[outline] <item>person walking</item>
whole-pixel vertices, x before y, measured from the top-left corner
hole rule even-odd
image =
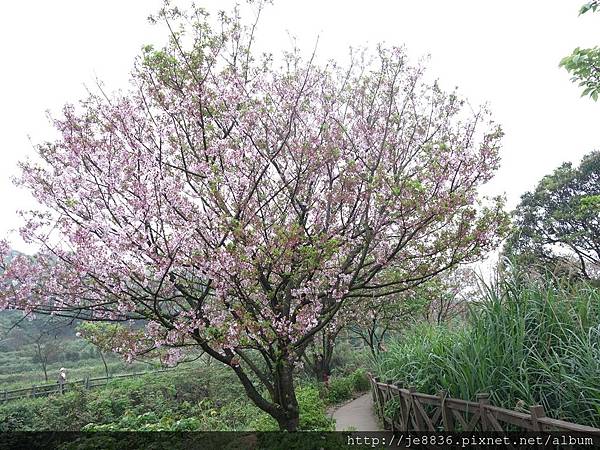
[[[59,386],[59,390],[61,394],[64,394],[66,382],[67,382],[66,373],[66,369],[64,368],[60,368],[57,382]]]

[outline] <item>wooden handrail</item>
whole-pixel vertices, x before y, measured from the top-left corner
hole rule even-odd
[[[376,405],[375,409],[386,429],[405,431],[455,431],[460,428],[464,431],[504,431],[506,425],[529,431],[565,431],[582,432],[600,435],[600,429],[552,418],[546,417],[543,407],[539,405],[532,406],[529,413],[520,412],[496,406],[489,404],[489,394],[479,394],[477,402],[448,397],[445,393],[441,392],[436,395],[421,393],[412,388],[403,388],[388,382],[384,383],[380,381],[370,373],[367,374],[373,393],[372,397]],[[399,402],[398,410],[389,417],[385,417],[386,403],[392,399]]]

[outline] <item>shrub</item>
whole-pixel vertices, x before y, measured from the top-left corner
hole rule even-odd
[[[358,369],[350,375],[352,385],[352,389],[356,392],[364,392],[370,390],[370,385],[366,370],[362,369]]]
[[[325,403],[322,398],[317,387],[313,385],[305,385],[297,388],[296,395],[299,404],[300,412],[300,419],[299,430],[310,431],[331,431],[335,430],[335,421],[327,415]],[[274,419],[261,411],[258,417],[249,424],[249,428],[258,431],[275,431],[279,429],[278,425]]]
[[[351,398],[353,393],[353,379],[350,377],[346,377],[342,378],[332,378],[329,383],[329,387],[327,393],[327,401],[332,404],[340,402]]]
[[[300,409],[300,430],[335,430],[334,421],[326,413],[326,407],[318,389],[313,386],[305,386],[299,388],[296,393]]]
[[[0,405],[0,432],[18,431],[28,431],[35,430],[35,425],[37,421],[36,406],[36,401],[33,400],[26,399],[22,401],[13,401]]]

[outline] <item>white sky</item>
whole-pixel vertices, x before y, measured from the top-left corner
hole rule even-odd
[[[579,96],[579,89],[569,81],[569,76],[557,63],[575,47],[600,45],[600,14],[576,16],[583,0],[426,0],[374,0],[370,1],[328,0],[278,1],[262,15],[259,44],[275,53],[290,46],[287,32],[297,37],[297,45],[309,53],[319,36],[318,53],[324,58],[345,59],[349,46],[375,45],[382,41],[390,45],[405,45],[413,61],[430,53],[430,73],[439,78],[441,86],[450,89],[456,86],[474,104],[488,102],[495,118],[504,128],[502,167],[485,193],[506,193],[510,209],[517,204],[521,194],[533,188],[540,179],[564,161],[578,162],[585,153],[600,148],[599,104]],[[0,16],[0,238],[21,224],[15,210],[35,206],[28,194],[12,185],[9,177],[18,173],[16,162],[33,153],[30,141],[38,143],[53,136],[44,111],[58,112],[65,102],[75,102],[85,95],[85,85],[93,87],[95,78],[102,80],[109,91],[126,87],[132,62],[143,44],[163,42],[164,29],[147,25],[146,17],[160,8],[161,0],[108,0],[89,2],[73,0],[20,0],[4,3]],[[212,11],[227,9],[234,2],[213,0],[196,2]],[[11,237],[16,249],[28,251],[13,233]]]

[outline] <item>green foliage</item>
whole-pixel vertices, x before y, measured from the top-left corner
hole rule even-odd
[[[572,76],[571,81],[576,83],[583,88],[582,96],[588,96],[596,102],[600,94],[600,48],[596,46],[592,48],[582,49],[578,47],[571,54],[560,61],[559,67],[564,67]],[[581,15],[591,11],[595,13],[600,5],[599,0],[593,0],[583,5],[580,9],[579,14]]]
[[[356,392],[364,392],[370,390],[370,385],[366,370],[364,369],[358,369],[350,375],[351,385],[352,383],[352,389]]]
[[[15,430],[30,431],[35,430],[35,421],[36,415],[35,413],[36,401],[27,399],[22,401],[10,402],[0,406],[0,432],[6,432]]]
[[[333,404],[341,402],[348,399],[352,398],[353,390],[353,384],[352,379],[348,377],[342,378],[332,378],[329,383],[329,388],[327,394],[327,401]]]
[[[81,431],[196,431],[200,430],[201,423],[198,418],[194,417],[184,418],[176,418],[171,410],[165,410],[160,417],[153,411],[148,412],[140,415],[135,415],[128,411],[116,422],[101,425],[93,424],[89,424],[83,427]]]
[[[391,419],[395,417],[397,417],[397,415],[400,409],[400,402],[398,398],[393,398],[385,402],[385,404],[383,410],[383,414],[385,418]]]
[[[334,420],[327,416],[325,403],[321,397],[318,389],[313,386],[303,386],[297,389],[296,394],[300,409],[300,430],[328,431],[335,430]]]
[[[335,430],[335,424],[332,418],[327,415],[325,403],[318,388],[313,385],[305,385],[297,388],[296,395],[300,410],[300,419],[299,430],[308,431],[331,431]],[[266,414],[261,412],[249,425],[249,429],[260,431],[275,431],[279,429],[275,420]]]
[[[103,388],[94,390],[76,389],[65,394],[35,399],[27,399],[0,404],[0,431],[31,430],[140,431],[239,431],[244,430],[277,431],[278,427],[276,422],[245,399],[238,384],[234,383],[232,372],[219,367],[205,367],[200,370],[182,370],[128,379],[116,379]],[[300,409],[300,430],[334,430],[334,421],[327,415],[324,397],[315,384],[301,384],[296,391]],[[349,386],[361,385],[364,372],[357,372],[343,379]]]
[[[277,423],[274,418],[265,413],[261,411],[250,423],[249,428],[258,431],[276,431],[280,429]]]
[[[517,263],[523,265],[539,265],[555,272],[573,267],[578,274],[584,278],[594,278],[600,265],[600,152],[590,152],[584,157],[579,167],[575,168],[569,163],[565,163],[551,174],[544,177],[533,192],[524,194],[514,213],[516,227],[509,239],[505,248],[506,255],[515,258]],[[565,256],[565,249],[574,256],[570,259]]]
[[[559,66],[565,68],[572,76],[571,81],[577,83],[579,87],[583,88],[581,96],[588,96],[596,102],[600,93],[600,47],[596,46],[591,48],[581,48],[577,47],[571,54],[561,60]]]
[[[102,361],[96,349],[83,340],[67,336],[57,338],[58,354],[49,362],[47,367],[49,378],[49,383],[55,383],[59,368],[66,367],[68,380],[74,380],[83,379],[87,376],[93,377],[104,376],[105,372]],[[8,348],[0,352],[0,385],[2,389],[10,390],[40,384],[45,384],[43,373],[37,361],[35,344],[24,342],[17,343],[13,341]],[[111,353],[104,356],[111,374],[138,372],[151,370],[152,366],[137,362],[128,364],[121,358]]]
[[[477,393],[489,392],[493,404],[513,409],[541,403],[549,416],[593,426],[600,426],[600,344],[600,291],[586,284],[563,285],[555,280],[545,281],[526,279],[511,279],[486,288],[484,301],[472,310],[467,326],[460,329],[450,329],[426,325],[415,329],[379,357],[377,371],[383,379],[390,379],[406,387],[414,387],[421,392],[434,393],[445,388],[453,398],[474,399]]]
[[[334,405],[352,398],[355,393],[360,393],[369,390],[370,386],[365,369],[356,369],[355,371],[342,376],[335,376],[330,379],[327,387],[321,384],[319,387],[321,391],[321,395],[328,404]]]
[[[130,419],[148,412],[153,412],[162,418],[165,411],[172,411],[184,418],[194,413],[192,406],[209,395],[206,379],[208,374],[202,377],[196,377],[193,371],[178,372],[148,375],[131,379],[116,379],[103,388],[91,390],[77,388],[62,395],[56,395],[43,398],[12,401],[0,405],[0,417],[4,427],[21,430],[78,430],[91,423],[99,425],[119,422],[121,417],[126,416]],[[223,388],[219,386],[214,392],[226,400],[234,396],[239,396],[239,391],[231,390],[227,397]],[[215,376],[216,381],[222,377]]]

